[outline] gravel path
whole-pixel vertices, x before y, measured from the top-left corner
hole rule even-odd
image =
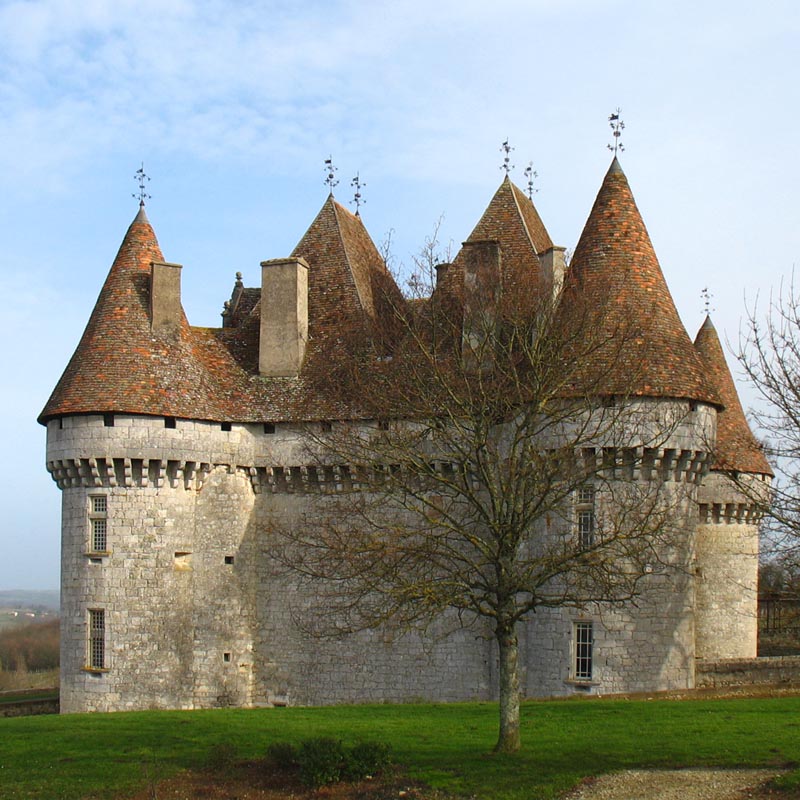
[[[570,793],[564,800],[742,800],[756,796],[753,791],[781,772],[774,770],[739,770],[687,769],[672,771],[658,771],[632,770],[599,777]]]

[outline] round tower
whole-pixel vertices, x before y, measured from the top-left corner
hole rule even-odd
[[[718,335],[708,315],[695,339],[695,346],[703,361],[709,380],[717,389],[725,407],[719,414],[711,469],[701,485],[698,495],[698,520],[695,559],[696,589],[696,624],[695,645],[697,658],[707,660],[756,657],[757,653],[758,612],[757,601],[760,509],[767,497],[773,473],[747,422]]]

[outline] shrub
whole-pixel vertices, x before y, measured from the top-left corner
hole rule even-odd
[[[231,770],[235,764],[238,756],[236,748],[230,742],[221,742],[210,746],[207,758],[207,764],[210,769],[216,772],[226,772]]]
[[[267,749],[267,758],[270,764],[276,768],[288,770],[298,767],[298,750],[294,745],[288,742],[274,742],[269,745]]]
[[[317,787],[339,781],[342,777],[345,761],[346,753],[341,741],[329,738],[317,738],[304,741],[300,746],[298,756],[301,780],[308,786]]]
[[[390,749],[388,745],[382,742],[374,742],[366,741],[357,743],[348,751],[344,772],[344,776],[347,780],[356,781],[378,774],[390,764]]]

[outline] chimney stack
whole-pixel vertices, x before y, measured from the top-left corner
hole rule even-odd
[[[181,275],[182,265],[163,262],[151,262],[151,290],[150,294],[151,314],[151,328],[154,333],[175,337],[179,335],[183,313],[181,303]]]
[[[296,377],[301,369],[308,337],[308,263],[302,258],[268,260],[261,263],[262,275],[259,362],[259,372],[266,377]]]
[[[499,242],[494,240],[468,241],[463,244],[464,264],[464,315],[462,337],[462,354],[468,369],[484,371],[490,367],[493,359],[494,341],[498,307],[501,290],[501,252]]]

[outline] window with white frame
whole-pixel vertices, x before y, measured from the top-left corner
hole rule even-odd
[[[578,542],[581,548],[591,547],[595,541],[596,520],[595,515],[595,492],[594,487],[586,485],[579,488],[576,493],[575,504],[577,534]]]
[[[108,552],[108,523],[107,519],[108,509],[108,499],[106,495],[96,495],[89,498],[90,505],[89,510],[89,552],[100,553]]]
[[[87,666],[91,669],[106,669],[105,648],[105,611],[102,609],[90,609],[88,612]]]
[[[593,623],[589,621],[573,622],[573,679],[577,681],[591,681],[593,672]]]

